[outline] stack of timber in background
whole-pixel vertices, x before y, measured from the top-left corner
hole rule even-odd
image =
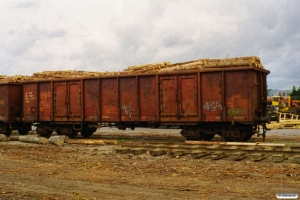
[[[170,62],[163,62],[159,63],[145,64],[134,66],[130,66],[126,69],[122,71],[116,72],[94,72],[84,71],[68,70],[50,71],[46,71],[34,73],[32,76],[21,76],[23,75],[10,76],[0,75],[0,82],[21,82],[29,80],[57,79],[62,78],[90,77],[109,76],[116,75],[129,74],[134,74],[161,73],[175,71],[199,70],[206,69],[228,68],[237,67],[245,67],[252,66],[252,67],[264,69],[259,57],[253,56],[243,57],[220,59],[204,59],[196,60],[185,62],[170,64]]]

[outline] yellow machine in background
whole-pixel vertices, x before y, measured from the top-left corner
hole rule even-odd
[[[281,96],[273,96],[272,99],[272,106],[276,107],[279,113],[280,112],[296,112],[293,114],[299,114],[300,108],[300,100],[294,100],[289,96],[286,98],[285,98]]]

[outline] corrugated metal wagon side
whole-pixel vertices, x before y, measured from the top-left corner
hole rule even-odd
[[[176,74],[164,75],[159,75],[159,104],[160,120],[162,124],[168,125],[172,125],[193,124],[197,123],[199,114],[198,107],[199,109],[198,100],[198,82],[197,73],[183,73],[177,72]]]
[[[54,130],[59,134],[69,135],[70,138],[75,137],[79,132],[85,137],[89,137],[101,126],[115,126],[122,130],[129,128],[141,127],[176,126],[182,129],[181,133],[186,139],[205,140],[211,140],[216,133],[227,140],[242,141],[250,139],[254,133],[260,133],[259,126],[263,126],[263,135],[265,137],[266,125],[269,121],[266,111],[267,101],[267,83],[266,79],[269,71],[259,67],[246,64],[242,65],[226,66],[230,60],[226,60],[224,67],[215,64],[211,66],[189,70],[177,70],[142,73],[133,73],[117,75],[88,77],[66,78],[37,81],[28,81],[24,83],[24,120],[33,121],[37,127],[37,131],[40,135],[49,137]],[[179,69],[176,64],[172,68]],[[216,62],[212,59],[211,63]],[[223,60],[217,62],[223,63]]]
[[[23,135],[27,134],[31,129],[30,123],[24,123],[23,121],[22,106],[22,85],[18,83],[0,83],[0,131],[4,133],[5,135],[9,136],[12,131],[17,129],[19,133]]]
[[[52,105],[51,82],[42,82],[34,81],[32,82],[24,82],[23,85],[23,106],[24,120],[27,122],[31,122],[35,125],[37,125],[36,123],[41,121],[41,122],[45,121],[50,122],[52,119],[51,111]],[[36,130],[36,132],[42,136],[46,136],[46,137],[51,135],[52,131],[46,129],[46,128],[42,130],[43,126],[38,125]]]
[[[99,114],[93,112],[98,109],[93,106],[99,105],[99,98],[97,86],[99,84],[92,84],[90,80],[85,82],[81,79],[60,79],[56,80],[28,81],[23,83],[24,94],[23,98],[24,110],[24,119],[27,121],[31,121],[35,123],[37,133],[42,136],[49,138],[53,131],[57,131],[57,134],[67,135],[71,138],[74,138],[80,131],[83,136],[89,137],[96,130],[99,119]],[[85,87],[86,94],[82,95]],[[97,102],[95,104],[95,97]]]
[[[265,70],[257,69],[249,67],[247,68],[235,68],[231,69],[204,70],[198,73],[198,79],[199,87],[198,92],[199,112],[197,125],[183,126],[182,135],[189,139],[204,140],[210,140],[215,134],[219,134],[228,141],[245,141],[250,139],[253,134],[258,133],[260,124],[264,127],[264,134],[266,130],[265,123],[269,122],[266,111],[267,96],[266,92],[267,88],[266,81],[266,77],[269,72]]]
[[[100,85],[101,90],[100,94],[101,114],[101,123],[106,122],[110,124],[114,123],[120,129],[124,130],[127,128],[133,129],[138,126],[148,126],[155,127],[158,120],[157,116],[157,92],[156,75],[149,75],[147,76],[122,76],[114,78],[100,78]]]
[[[221,68],[192,71],[180,71],[142,75],[123,76],[104,78],[100,78],[100,97],[101,123],[106,122],[110,124],[114,124],[120,129],[125,130],[127,127],[133,129],[138,126],[144,126],[156,127],[160,125],[171,126],[180,126],[182,135],[188,139],[205,140],[209,140],[213,138],[215,134],[219,134],[229,141],[244,141],[250,139],[252,135],[259,132],[259,125],[263,125],[265,134],[266,127],[265,125],[269,120],[266,111],[266,78],[269,71],[252,67],[235,67],[233,68]]]

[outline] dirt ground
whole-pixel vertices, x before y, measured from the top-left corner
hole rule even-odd
[[[217,160],[212,160],[208,157],[193,159],[188,155],[175,158],[171,158],[166,155],[157,157],[153,157],[147,154],[138,155],[126,154],[117,154],[113,151],[121,145],[89,145],[67,144],[61,147],[49,144],[47,145],[24,143],[18,141],[0,142],[0,200],[13,199],[91,199],[95,200],[110,199],[156,200],[161,199],[227,199],[276,199],[276,192],[295,192],[300,194],[300,164],[292,163],[288,160],[281,163],[272,163],[269,158],[259,162],[253,162],[247,158],[242,161],[232,161],[228,158]]]

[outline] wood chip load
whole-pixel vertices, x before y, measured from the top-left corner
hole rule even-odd
[[[50,71],[46,71],[34,73],[32,76],[20,76],[22,75],[10,76],[0,75],[0,82],[20,82],[30,80],[56,79],[63,78],[89,77],[109,76],[116,75],[129,74],[127,75],[134,74],[161,73],[165,72],[178,71],[198,70],[207,69],[227,68],[238,67],[243,67],[252,66],[252,67],[264,69],[259,57],[253,56],[243,57],[220,59],[204,59],[196,60],[185,62],[180,63],[170,64],[170,62],[163,62],[159,63],[145,64],[134,66],[130,66],[126,69],[122,71],[116,72],[94,72],[84,71],[68,70]]]

